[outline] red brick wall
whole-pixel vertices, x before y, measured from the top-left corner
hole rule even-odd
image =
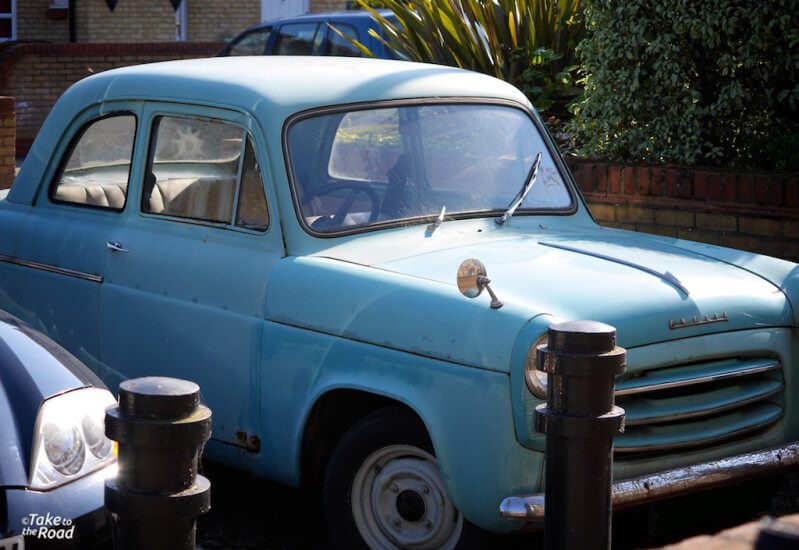
[[[583,193],[597,221],[603,225],[693,240],[756,252],[799,262],[799,174],[739,173],[697,168],[614,164],[573,160],[570,165],[576,181]]]
[[[223,47],[220,43],[140,43],[136,44],[20,44],[3,49],[0,59],[0,96],[13,96],[17,101],[17,137],[19,149],[25,152],[57,99],[71,84],[89,75],[118,67],[165,60],[195,58],[212,56]]]
[[[13,98],[9,97],[0,97],[0,190],[10,188],[15,176],[15,102]]]

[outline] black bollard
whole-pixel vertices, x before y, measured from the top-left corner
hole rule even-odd
[[[107,437],[119,443],[118,476],[105,482],[105,506],[114,516],[114,550],[191,550],[195,548],[196,518],[210,509],[210,481],[197,473],[202,446],[211,435],[211,411],[199,403],[199,387],[193,382],[163,377],[148,377],[128,380],[120,384],[119,405],[106,410],[105,429]]]
[[[545,491],[545,549],[609,549],[611,538],[611,506],[613,437],[623,431],[624,410],[614,405],[615,376],[623,372],[626,365],[626,351],[616,346],[616,331],[612,326],[592,321],[573,321],[550,326],[547,345],[537,349],[536,368],[548,373],[547,402],[536,407],[536,429],[546,434]]]

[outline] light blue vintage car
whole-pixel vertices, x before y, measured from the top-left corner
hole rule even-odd
[[[627,432],[616,439],[614,505],[629,505],[768,472],[798,462],[799,269],[792,263],[718,247],[600,227],[594,222],[539,116],[520,92],[504,82],[468,71],[396,61],[334,58],[248,57],[171,62],[109,71],[81,81],[64,94],[44,124],[12,189],[0,204],[0,307],[36,326],[85,362],[113,389],[124,378],[157,374],[195,380],[214,414],[213,437],[205,456],[290,485],[322,483],[330,527],[341,546],[452,548],[475,526],[494,532],[513,532],[542,519],[544,437],[533,428],[533,409],[545,396],[547,380],[533,367],[534,350],[555,320],[592,319],[617,326],[619,344],[629,349],[627,372],[617,381],[617,402],[627,410]],[[478,292],[483,285],[456,285],[460,265],[478,274],[483,263],[497,300]]]

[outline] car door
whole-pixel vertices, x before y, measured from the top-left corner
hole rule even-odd
[[[127,193],[136,132],[142,108],[136,103],[112,102],[87,109],[73,121],[50,159],[40,160],[46,165],[38,195],[28,214],[22,218],[17,240],[0,248],[0,307],[23,319],[51,337],[98,373],[98,322],[100,293],[104,278],[107,239],[122,223],[127,202]]]
[[[250,116],[238,112],[176,104],[150,104],[145,108],[144,125],[149,133],[146,151],[134,172],[134,214],[113,235],[114,249],[107,252],[106,277],[101,296],[100,335],[101,377],[113,388],[123,379],[149,375],[166,375],[195,381],[200,385],[202,398],[213,410],[213,439],[257,450],[259,429],[260,353],[266,291],[270,270],[284,253],[278,220],[271,219],[267,203],[274,204],[262,134]]]

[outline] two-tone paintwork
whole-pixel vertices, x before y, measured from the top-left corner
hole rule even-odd
[[[498,516],[502,498],[541,490],[542,440],[531,421],[536,399],[523,382],[528,349],[554,320],[590,318],[617,326],[620,345],[629,348],[630,372],[728,353],[776,355],[784,367],[787,414],[778,424],[755,437],[703,450],[637,460],[616,467],[621,478],[724,456],[799,438],[795,406],[797,341],[799,278],[796,264],[716,247],[598,227],[592,219],[560,158],[555,159],[575,198],[570,213],[528,216],[522,210],[501,227],[488,217],[446,221],[434,232],[426,232],[426,223],[330,238],[308,235],[296,217],[283,145],[286,121],[298,113],[334,105],[426,98],[510,102],[541,122],[519,90],[487,76],[448,68],[382,60],[263,57],[174,62],[110,71],[79,82],[61,98],[39,134],[7,200],[0,202],[0,255],[101,277],[99,281],[0,260],[0,306],[35,324],[84,360],[113,388],[123,378],[148,374],[173,375],[198,381],[214,414],[214,437],[207,454],[236,466],[289,484],[300,484],[303,441],[309,413],[321,397],[343,390],[358,390],[395,400],[415,410],[429,431],[449,494],[467,519],[489,530],[508,531],[521,527]],[[255,141],[272,223],[263,235],[141,213],[139,208],[150,123],[164,112],[220,118],[245,127]],[[116,111],[134,112],[138,127],[126,207],[119,213],[52,203],[46,193],[69,142],[86,120]],[[487,297],[465,299],[454,284],[459,263],[470,256],[482,259],[504,308],[490,310]],[[670,330],[670,321],[724,312],[728,321]],[[687,293],[664,279],[629,264],[676,276]],[[104,243],[119,242],[130,252],[111,252]]]

